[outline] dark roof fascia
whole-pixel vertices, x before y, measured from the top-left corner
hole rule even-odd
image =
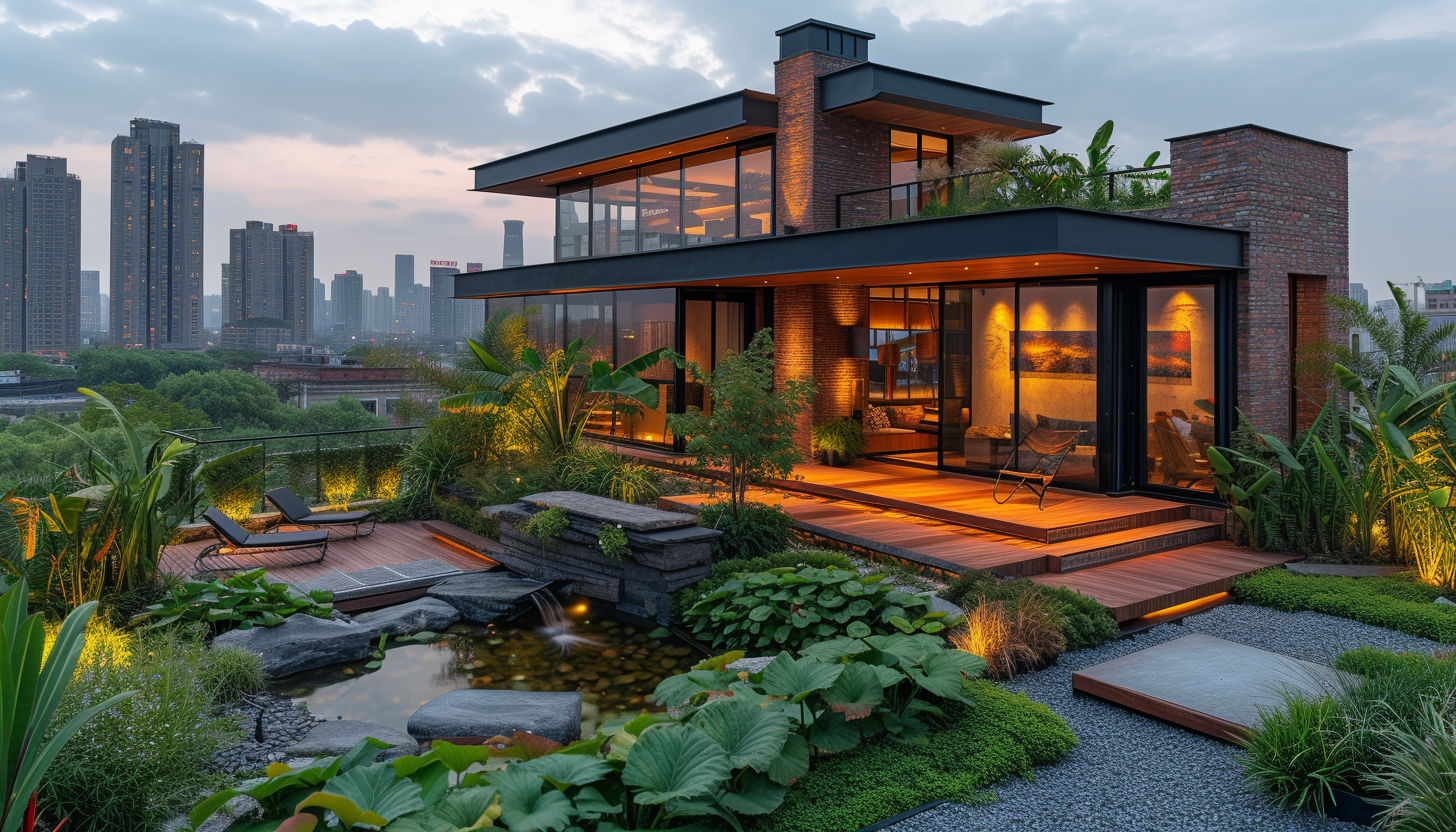
[[[1029,129],[1056,128],[1042,123],[1042,107],[1052,104],[1047,101],[958,82],[869,62],[865,62],[820,75],[821,110],[827,112],[871,100],[881,100],[938,112]]]
[[[499,271],[464,274],[456,277],[456,298],[608,289],[627,286],[674,285],[739,278],[869,267],[888,267],[933,262],[1039,255],[1070,254],[1223,270],[1244,270],[1245,231],[1169,220],[1060,207],[1040,207],[883,224],[694,247],[516,267],[503,274]]]
[[[812,18],[800,22],[776,31],[775,36],[780,37],[808,26],[818,26],[851,34],[869,40],[875,39],[875,34],[836,24],[828,23]]]
[[[776,129],[778,97],[771,94],[745,89],[683,107],[606,128],[472,167],[476,174],[474,190],[478,191],[522,180],[546,175],[630,153],[648,150],[747,124]]]
[[[1205,131],[1169,138],[1164,141],[1172,142],[1215,135],[1248,129],[1256,130],[1290,139],[1345,152],[1352,152],[1352,149],[1330,143],[1301,136],[1251,123]]]

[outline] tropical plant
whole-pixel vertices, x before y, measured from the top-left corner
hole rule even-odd
[[[442,398],[439,406],[446,410],[505,408],[518,419],[537,452],[551,459],[575,450],[595,409],[623,399],[653,410],[658,404],[658,387],[638,378],[638,374],[656,365],[668,349],[657,348],[614,369],[606,361],[590,361],[586,340],[577,338],[561,349],[542,357],[533,346],[522,347],[518,368],[513,369],[494,357],[473,340],[467,342],[483,369],[466,374],[474,390]]]
[[[904,592],[880,575],[861,576],[858,572],[835,568],[787,567],[754,573],[739,573],[686,611],[685,618],[696,638],[717,648],[750,650],[779,649],[801,652],[816,642],[842,635],[857,638],[895,633],[939,633],[960,623],[960,618],[932,611],[929,597]]]
[[[834,455],[840,461],[846,462],[851,461],[863,453],[867,445],[864,435],[862,424],[857,420],[846,417],[838,417],[815,426],[811,433],[814,449]]]
[[[674,619],[680,620],[687,609],[718,589],[738,573],[767,571],[775,568],[809,566],[820,568],[838,568],[848,570],[855,567],[844,553],[824,550],[792,550],[761,558],[733,558],[714,562],[707,578],[681,589],[673,595],[672,612]]]
[[[163,601],[153,604],[131,621],[160,628],[179,621],[207,623],[215,634],[231,629],[250,629],[255,626],[271,627],[283,623],[287,617],[300,612],[326,619],[333,611],[332,592],[325,590],[299,590],[281,581],[270,581],[264,568],[209,581],[189,581],[171,589]]]
[[[40,613],[27,615],[29,585],[22,577],[0,597],[0,691],[4,691],[0,719],[0,781],[4,787],[4,804],[0,808],[0,832],[17,832],[34,814],[33,796],[53,762],[76,733],[91,719],[131,697],[135,691],[120,692],[81,711],[57,728],[51,723],[71,683],[85,644],[87,625],[95,610],[96,602],[82,603],[67,615],[48,650],[45,627]]]
[[[721,468],[727,480],[730,504],[735,514],[745,504],[748,486],[768,479],[788,477],[801,457],[794,440],[796,419],[814,396],[815,386],[811,379],[774,380],[774,345],[770,329],[765,328],[756,333],[743,353],[727,353],[710,372],[691,362],[687,369],[692,378],[702,381],[712,402],[710,414],[696,408],[689,413],[668,415],[668,424],[674,434],[686,438],[685,452],[694,456],[700,466]]]
[[[1417,380],[1450,365],[1453,357],[1440,346],[1456,332],[1456,323],[1445,323],[1437,326],[1410,302],[1405,292],[1392,282],[1386,282],[1396,305],[1393,319],[1363,302],[1341,295],[1331,295],[1326,299],[1334,314],[1336,329],[1341,332],[1363,330],[1369,333],[1369,344],[1356,351],[1344,337],[1314,345],[1302,351],[1299,371],[1326,376],[1332,372],[1334,364],[1345,366],[1363,379],[1377,379],[1388,364],[1407,368]]]
[[[567,489],[637,504],[655,505],[659,492],[660,471],[636,462],[610,448],[591,444],[583,444],[561,459],[562,481]]]
[[[773,556],[788,549],[794,543],[794,519],[780,506],[754,502],[745,502],[735,507],[730,502],[716,502],[700,506],[699,525],[722,532],[712,543],[715,560],[760,558]]]

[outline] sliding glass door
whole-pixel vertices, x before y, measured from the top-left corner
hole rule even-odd
[[[1213,481],[1207,449],[1216,442],[1216,365],[1219,352],[1215,285],[1209,284],[1149,285],[1143,291],[1145,322],[1142,333],[1143,421],[1142,483],[1151,486],[1213,492]]]

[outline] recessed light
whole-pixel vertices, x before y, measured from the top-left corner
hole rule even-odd
[[[1033,265],[1039,265],[1039,261],[1035,261]]]

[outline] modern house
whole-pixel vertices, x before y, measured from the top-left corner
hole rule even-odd
[[[1153,203],[1108,201],[1104,210],[1056,206],[958,212],[945,207],[990,179],[976,171],[976,148],[987,138],[1016,141],[1053,135],[1045,101],[872,63],[869,33],[809,19],[780,31],[773,93],[742,90],[474,167],[474,191],[556,200],[554,262],[457,276],[455,297],[487,298],[489,311],[540,307],[530,331],[546,347],[589,336],[596,356],[617,363],[664,345],[709,368],[727,350],[741,350],[757,328],[773,327],[779,377],[813,377],[819,393],[798,434],[807,450],[810,425],[842,415],[865,420],[873,455],[973,475],[994,473],[1036,427],[1078,434],[1056,483],[1089,491],[1195,497],[1211,490],[1205,448],[1226,441],[1240,410],[1261,430],[1288,436],[1316,412],[1325,394],[1321,380],[1296,377],[1298,348],[1332,335],[1324,297],[1348,291],[1347,149],[1249,124],[1172,138],[1170,166],[1108,176],[1107,193],[1169,185]],[[672,448],[665,415],[705,404],[702,384],[665,362],[645,374],[662,390],[656,412],[606,418],[596,428],[621,439]]]

